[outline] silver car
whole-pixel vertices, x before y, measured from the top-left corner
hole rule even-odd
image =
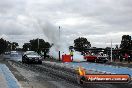
[[[26,64],[35,63],[42,64],[42,58],[38,53],[34,52],[25,52],[22,56],[22,63],[28,63]]]

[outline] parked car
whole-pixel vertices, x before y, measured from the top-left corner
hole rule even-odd
[[[18,61],[22,61],[22,59],[21,55],[17,52],[11,52],[10,55],[10,60]]]
[[[84,59],[90,62],[95,62],[97,58],[98,57],[93,54],[89,53],[87,53],[84,57]]]
[[[26,64],[35,63],[42,64],[42,58],[38,53],[34,52],[25,52],[22,56],[22,63],[28,63]]]
[[[103,54],[102,52],[102,54],[98,54],[97,57],[96,62],[99,63],[104,63],[108,62],[108,56]]]
[[[4,55],[4,61],[6,59],[10,59],[10,52],[5,52]]]
[[[84,56],[84,60],[85,58],[86,60],[91,62],[95,62],[97,58],[98,57],[94,56],[90,55],[92,56]]]
[[[106,56],[97,56],[96,62],[99,63],[104,63],[108,62],[108,57]]]

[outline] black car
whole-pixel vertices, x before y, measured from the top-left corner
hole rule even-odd
[[[42,64],[42,57],[37,53],[32,51],[28,52],[30,51],[26,52],[22,55],[22,63],[28,63],[26,64],[35,63]]]

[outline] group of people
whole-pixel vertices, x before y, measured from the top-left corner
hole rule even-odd
[[[132,60],[132,52],[128,53],[124,53],[124,54],[116,52],[113,52],[112,57],[114,62],[118,60],[121,62],[126,61],[128,61],[129,64]]]
[[[117,61],[123,62],[124,61],[128,61],[128,63],[132,62],[132,52],[122,54],[122,53],[117,52],[113,52],[112,57],[112,58],[114,62]],[[82,52],[82,55],[85,55],[83,56],[88,55],[95,55],[93,53],[89,52]],[[70,51],[71,59],[73,60],[74,51],[72,50]],[[112,55],[108,55],[108,56],[110,60],[110,56]],[[105,55],[104,53],[103,55]],[[101,54],[102,54],[102,53],[101,52]]]
[[[114,62],[119,61],[121,62],[126,61],[129,63],[132,62],[132,52],[126,53],[118,53],[120,52],[113,51],[112,56],[112,58]],[[86,56],[84,55],[86,55],[90,56],[88,55],[97,55],[104,56],[108,56],[109,60],[111,57],[110,53],[109,55],[108,53],[107,55],[102,53],[94,54],[90,52],[82,52],[82,55]]]

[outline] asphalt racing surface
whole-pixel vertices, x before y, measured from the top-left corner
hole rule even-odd
[[[82,66],[83,67],[87,70],[91,70],[101,72],[106,73],[110,74],[108,73],[113,74],[130,74],[128,75],[132,76],[132,68],[117,66],[108,65],[104,64],[94,63],[87,62],[84,62],[80,63],[66,63],[64,64],[73,68],[77,68],[78,66]]]
[[[104,72],[105,74],[108,73],[112,73],[116,74],[121,73],[127,73],[131,75],[132,71],[131,68],[108,65],[101,64],[97,63],[81,62],[64,63],[51,61],[43,61],[42,65],[32,64],[22,64],[21,62],[15,61],[3,61],[4,65],[5,63],[6,65],[16,78],[22,87],[23,88],[132,88],[132,83],[127,84],[108,84],[100,83],[102,84],[91,83],[82,85],[77,83],[77,74],[75,74],[75,71],[76,67],[81,66],[87,69],[87,71],[93,73]]]
[[[128,74],[130,73],[131,75],[132,71],[131,71],[132,69],[130,68],[129,68],[118,66],[120,67],[116,66],[108,65],[96,63],[84,62],[78,62],[64,63],[59,63],[47,61],[42,64],[48,63],[51,64],[59,65],[60,67],[63,66],[67,68],[75,69],[80,66],[84,67],[87,71],[87,72],[91,74],[96,74],[100,73],[103,74],[101,73],[106,74],[112,73],[111,74],[114,72],[114,74]],[[90,83],[92,84],[86,84],[86,88],[132,88],[131,86],[132,86],[131,82],[130,84],[125,83],[127,84],[106,84],[102,83],[100,84],[96,84],[92,83],[94,84]],[[107,68],[108,67],[110,68]],[[117,72],[119,73],[116,73]]]

